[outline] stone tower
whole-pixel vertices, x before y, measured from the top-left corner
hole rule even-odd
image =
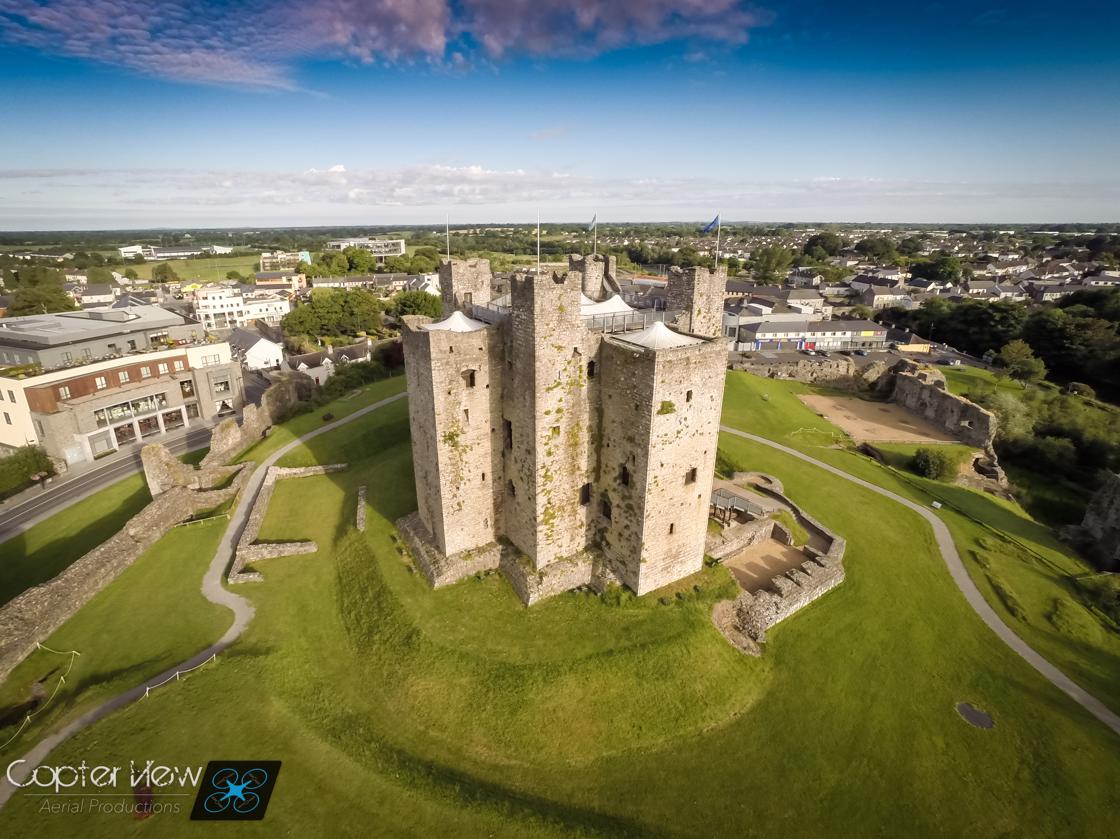
[[[419,317],[404,317],[403,330],[418,510],[398,523],[418,566],[435,586],[499,567],[526,604],[583,584],[600,588],[613,579],[642,594],[701,570],[727,352],[720,336],[723,272],[692,273],[687,295],[692,335],[669,328],[661,318],[679,313],[634,309],[611,293],[614,264],[603,257],[573,258],[565,274],[524,273],[513,278],[510,293],[478,311],[473,289],[490,288],[482,267],[452,261],[440,268],[446,302],[455,307],[440,323]],[[587,301],[590,285],[599,288],[599,302]],[[715,313],[691,310],[713,300]]]
[[[722,334],[724,296],[727,282],[726,267],[721,265],[715,270],[699,267],[684,269],[674,267],[669,272],[667,286],[667,306],[669,310],[683,312],[676,325],[690,334],[716,338]]]
[[[457,310],[463,310],[471,304],[485,305],[491,300],[491,267],[488,259],[474,258],[466,260],[443,260],[438,268],[442,295],[444,317]]]
[[[609,297],[619,290],[617,279],[617,258],[614,256],[569,254],[569,271],[582,274],[582,290],[584,295],[594,301],[600,301]]]

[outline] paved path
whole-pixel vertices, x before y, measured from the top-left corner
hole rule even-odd
[[[721,431],[765,445],[807,462],[871,491],[886,497],[915,511],[931,525],[940,552],[954,581],[973,610],[997,636],[1052,684],[1061,690],[1116,733],[1120,735],[1120,717],[1095,697],[1084,690],[1027,644],[1007,626],[991,607],[968,575],[948,528],[940,517],[922,505],[794,449],[762,437],[721,425]]]
[[[283,446],[258,465],[241,493],[227,529],[201,584],[201,592],[208,601],[230,608],[235,620],[218,641],[195,655],[87,712],[46,737],[20,758],[26,762],[10,773],[17,781],[24,782],[55,748],[75,734],[119,709],[143,697],[146,689],[165,681],[176,673],[197,666],[229,647],[245,630],[255,614],[255,609],[249,601],[223,587],[222,581],[267,470],[288,452],[305,442],[405,397],[404,392],[377,402],[310,432]],[[0,778],[0,809],[17,790],[5,776]]]

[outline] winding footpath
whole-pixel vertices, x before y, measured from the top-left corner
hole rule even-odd
[[[1120,717],[1095,697],[1083,689],[1026,643],[1007,626],[987,602],[967,572],[948,528],[940,517],[922,505],[787,446],[728,426],[721,426],[721,431],[767,446],[804,461],[855,484],[892,500],[918,513],[931,525],[941,555],[955,583],[973,610],[998,637],[1053,685],[1066,694],[1120,736]]]
[[[402,392],[372,404],[305,434],[286,444],[258,465],[238,497],[238,503],[230,518],[230,522],[201,583],[201,592],[208,601],[228,608],[234,613],[234,621],[218,641],[197,654],[94,708],[44,738],[20,758],[24,763],[10,773],[17,782],[24,782],[55,748],[77,733],[116,711],[144,697],[147,690],[164,682],[179,672],[197,667],[229,647],[247,628],[256,611],[249,601],[224,587],[222,581],[268,469],[290,451],[312,439],[406,397],[406,393]],[[0,779],[0,809],[11,797],[17,789],[4,774]]]

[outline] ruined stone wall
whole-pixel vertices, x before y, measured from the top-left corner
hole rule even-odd
[[[214,508],[238,494],[249,472],[245,470],[237,475],[229,488],[198,493],[184,487],[173,487],[165,491],[127,522],[118,533],[73,563],[54,578],[22,593],[0,609],[0,680],[6,677],[16,665],[35,649],[36,643],[43,641],[168,532],[171,527],[200,513]]]
[[[762,518],[746,522],[732,525],[723,529],[720,534],[709,534],[706,539],[705,553],[714,559],[721,560],[729,557],[748,547],[764,542],[773,535],[776,523],[773,519]]]
[[[491,283],[492,273],[489,259],[472,258],[465,260],[442,260],[438,270],[443,304],[443,313],[445,317],[457,310],[463,310],[468,302],[485,306],[491,299]]]
[[[316,386],[311,378],[301,373],[284,373],[263,393],[260,407],[250,404],[245,404],[240,424],[233,418],[224,420],[215,427],[211,436],[210,450],[200,464],[204,467],[223,464],[262,438],[267,429],[286,418],[298,401],[311,397]]]
[[[757,642],[764,642],[766,630],[806,606],[841,583],[845,577],[841,561],[825,558],[806,559],[799,569],[792,569],[772,579],[772,589],[765,589],[755,593],[743,592],[736,601],[735,607],[738,625],[742,632]]]
[[[938,371],[918,365],[909,361],[904,361],[892,368],[895,382],[891,400],[905,407],[967,444],[990,450],[997,430],[997,419],[992,413],[962,397],[947,391],[944,376]]]
[[[642,407],[643,413],[648,410],[652,419],[648,443],[637,451],[638,472],[645,475],[644,498],[641,508],[642,527],[639,582],[635,589],[639,595],[702,569],[708,512],[713,482],[724,382],[725,352],[720,341],[657,351],[651,402]]]
[[[478,573],[485,573],[498,569],[504,549],[495,542],[449,555],[441,552],[432,540],[418,514],[412,513],[397,521],[397,526],[408,548],[415,567],[422,573],[433,588],[449,585]]]
[[[668,310],[682,312],[676,325],[684,331],[698,336],[717,337],[722,335],[724,296],[727,280],[726,267],[722,266],[715,270],[699,267],[686,269],[672,268],[668,274],[667,285]]]
[[[145,446],[140,453],[147,485],[150,493],[153,498],[176,486],[194,489],[209,489],[224,481],[232,474],[241,469],[243,465],[227,466],[212,466],[197,468],[183,462],[169,452],[163,444],[153,443]]]
[[[554,561],[544,568],[536,569],[525,559],[518,556],[516,551],[503,551],[500,569],[522,602],[528,606],[547,598],[579,587],[592,585],[594,576],[593,571],[596,559],[592,552],[585,552]]]
[[[1103,570],[1120,570],[1120,474],[1113,474],[1109,479],[1093,496],[1081,524],[1078,535],[1087,552]]]
[[[764,378],[785,379],[809,383],[826,383],[830,385],[842,387],[853,381],[856,366],[851,359],[843,356],[819,360],[803,358],[791,359],[767,359],[755,354],[748,358],[741,354],[735,353],[731,355],[730,365],[731,369],[750,373]]]

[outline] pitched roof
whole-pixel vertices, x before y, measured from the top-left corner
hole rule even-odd
[[[423,324],[421,328],[426,331],[474,332],[486,328],[487,324],[469,317],[457,310],[447,318],[438,322]]]
[[[651,349],[663,349],[680,347],[704,343],[703,339],[681,334],[671,330],[662,322],[656,321],[649,326],[637,332],[619,335],[617,340]]]

